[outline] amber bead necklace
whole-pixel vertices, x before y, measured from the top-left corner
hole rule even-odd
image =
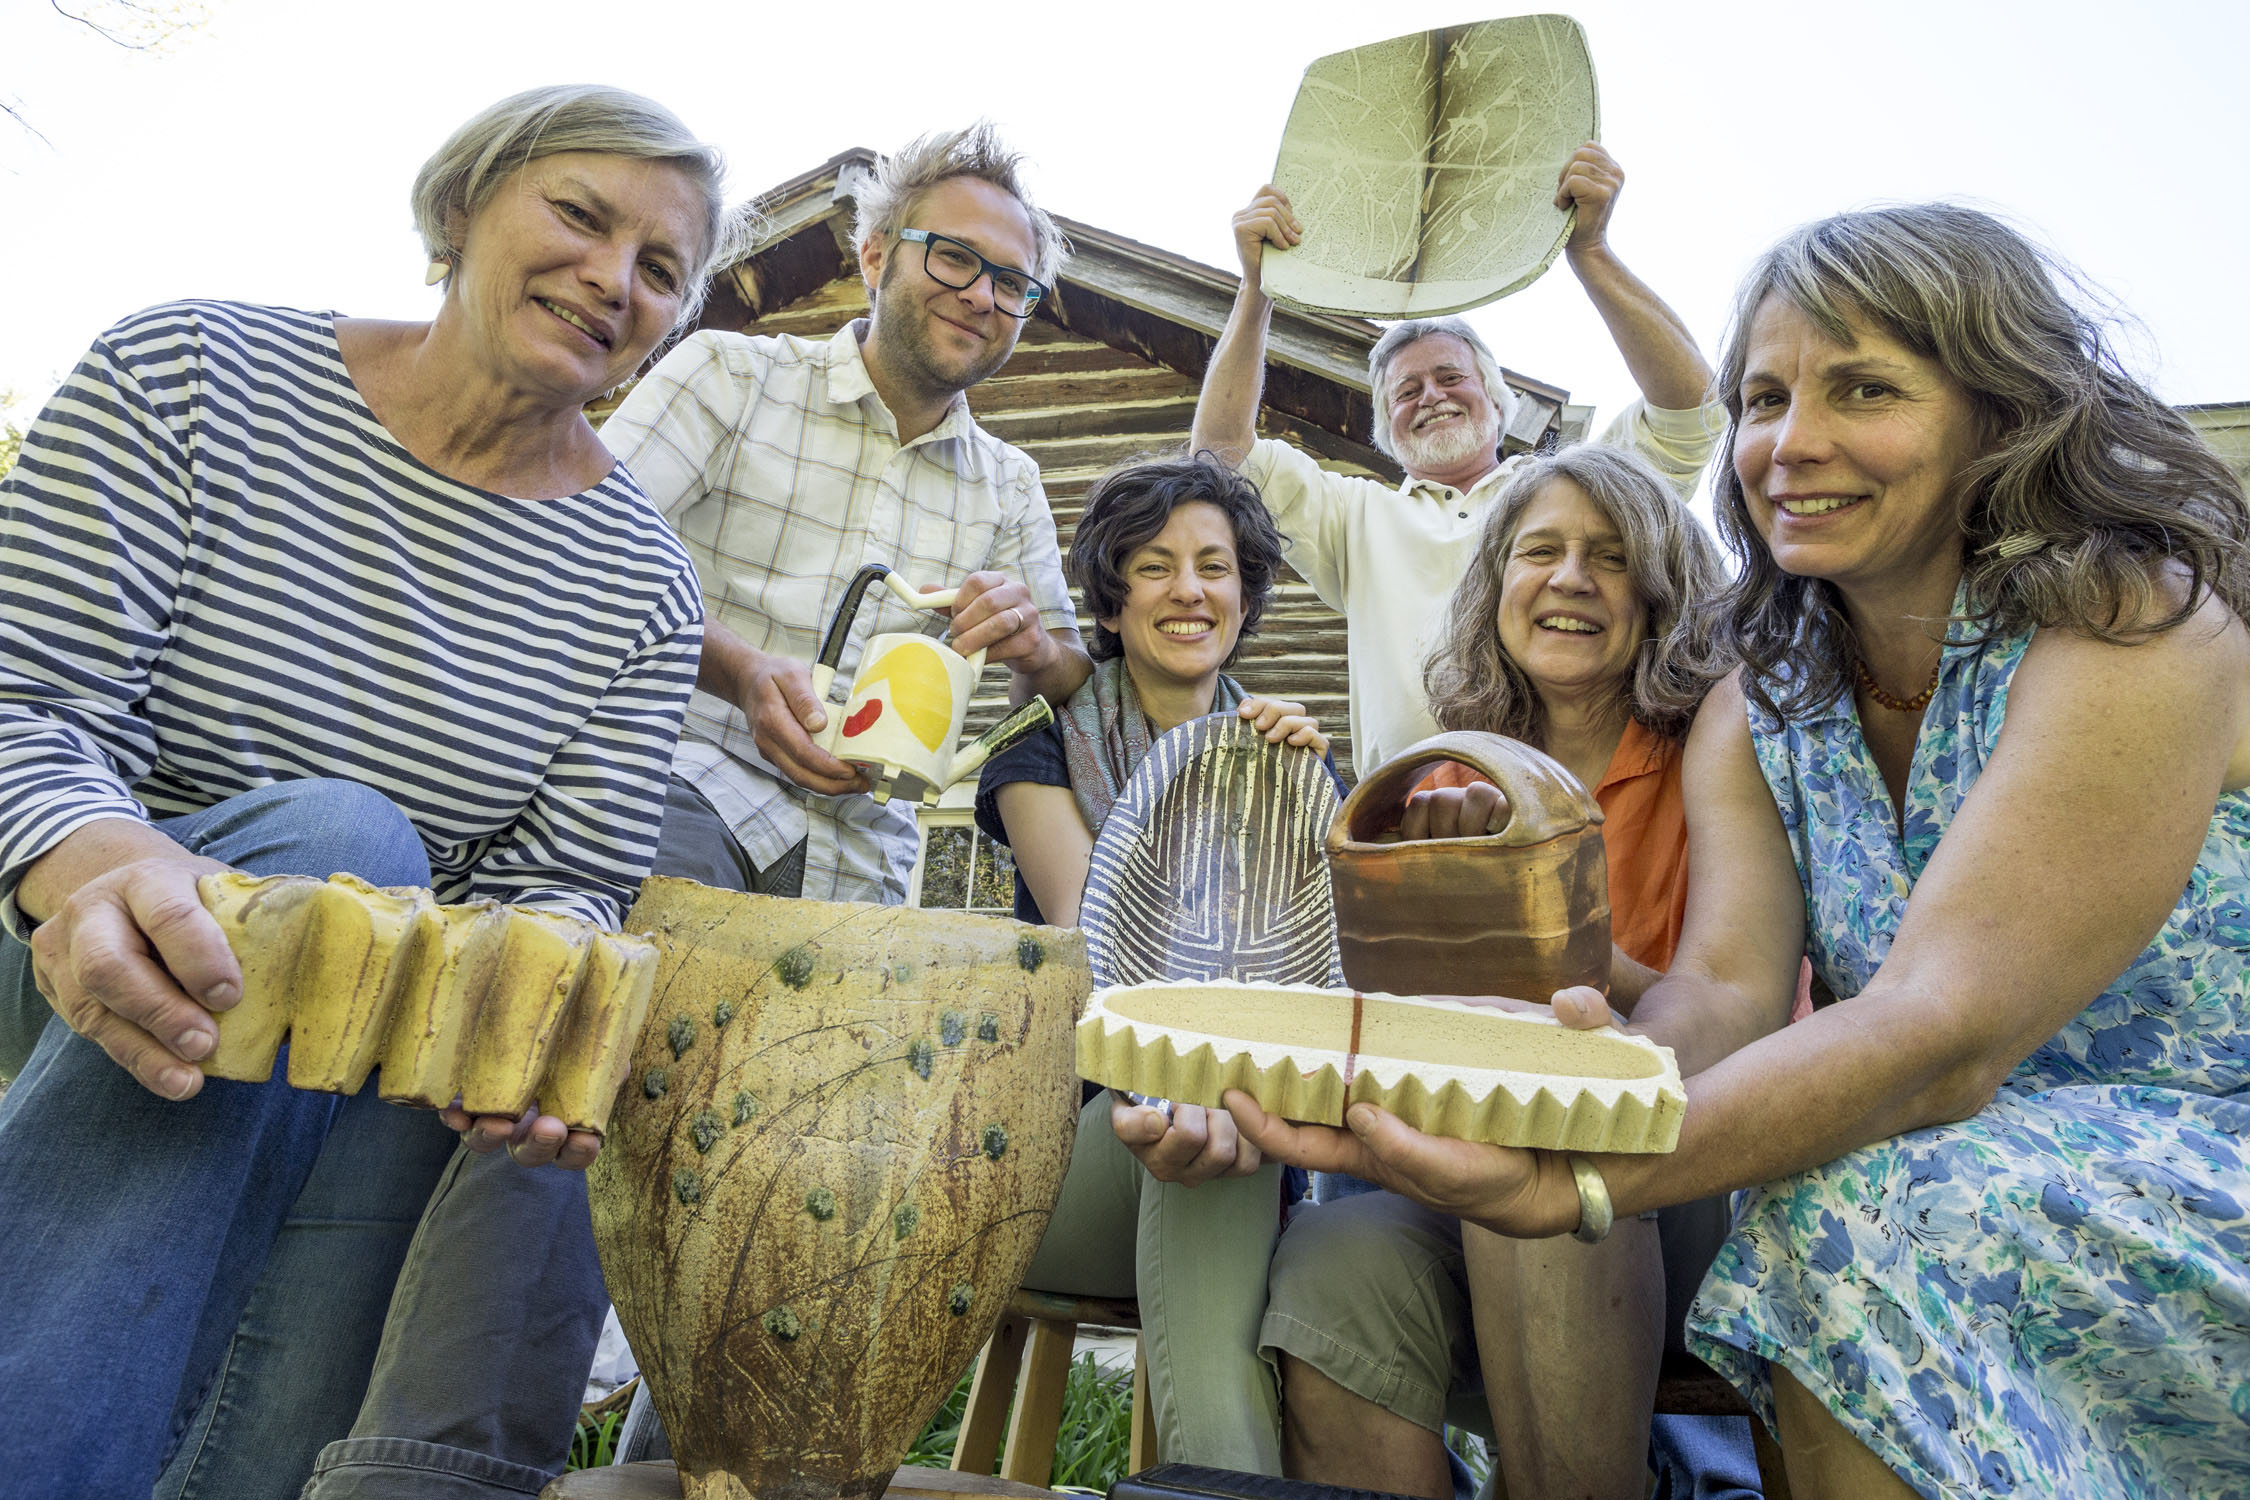
[[[1855,655],[1855,672],[1858,683],[1879,706],[1892,711],[1920,713],[1931,702],[1939,683],[1942,655],[1939,664],[1933,668],[1929,681],[1920,692],[1909,698],[1898,697],[1885,690],[1874,678],[1863,659]]]

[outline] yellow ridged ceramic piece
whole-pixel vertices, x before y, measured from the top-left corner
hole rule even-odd
[[[1214,1107],[1228,1088],[1247,1091],[1267,1112],[1302,1121],[1340,1125],[1351,1103],[1373,1102],[1428,1133],[1505,1145],[1571,1150],[1658,1153],[1674,1149],[1684,1111],[1684,1093],[1671,1051],[1638,1036],[1565,1028],[1550,1018],[1432,999],[1293,986],[1152,983],[1097,992],[1075,1034],[1078,1072],[1090,1081],[1148,1096]]]
[[[548,1065],[542,1096],[542,1107],[567,1121],[606,1120],[629,1067],[635,1044],[649,1011],[661,955],[654,941],[631,935],[604,935],[591,946],[555,1052]]]
[[[518,1114],[535,1100],[575,1128],[603,1130],[647,1007],[660,953],[648,939],[604,933],[573,917],[488,902],[439,906],[425,889],[375,887],[348,874],[321,881],[299,876],[256,877],[231,872],[204,877],[199,889],[245,971],[243,1000],[219,1016],[219,1046],[203,1066],[209,1076],[250,1081],[268,1080],[282,1040],[289,1040],[288,1080],[296,1087],[355,1094],[379,1065],[380,1097],[427,1108],[460,1100],[473,1113]]]

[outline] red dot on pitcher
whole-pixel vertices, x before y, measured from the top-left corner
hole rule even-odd
[[[880,699],[870,699],[863,704],[861,708],[846,719],[843,733],[846,738],[859,736],[880,717],[883,705]]]

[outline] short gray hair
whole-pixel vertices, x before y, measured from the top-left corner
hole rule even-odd
[[[1021,180],[1021,155],[1005,148],[990,121],[980,120],[958,130],[925,134],[877,161],[868,184],[857,195],[854,231],[855,249],[905,227],[921,196],[944,181],[964,176],[986,181],[1012,196],[1025,211],[1033,233],[1036,264],[1029,269],[1034,278],[1050,287],[1071,252],[1068,241],[1050,214],[1033,204]]]
[[[1495,357],[1475,330],[1462,318],[1449,316],[1408,320],[1390,325],[1374,345],[1369,355],[1369,381],[1373,400],[1372,441],[1377,450],[1396,460],[1399,456],[1389,435],[1388,402],[1384,389],[1391,364],[1407,347],[1427,337],[1442,334],[1458,338],[1470,348],[1481,384],[1498,411],[1502,437],[1513,424],[1520,398],[1506,382]]]
[[[657,102],[623,89],[599,85],[555,85],[523,91],[486,108],[456,130],[419,169],[410,195],[417,227],[430,260],[453,261],[461,251],[454,234],[488,202],[511,175],[538,158],[568,152],[595,152],[664,163],[682,172],[701,189],[704,202],[701,248],[686,268],[680,324],[690,321],[701,305],[708,271],[733,259],[744,246],[750,220],[727,214],[724,202],[724,162],[718,149],[694,137],[677,117]]]

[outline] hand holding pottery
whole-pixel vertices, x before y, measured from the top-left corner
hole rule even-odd
[[[1233,1119],[1224,1111],[1190,1104],[1172,1106],[1170,1111],[1114,1096],[1110,1124],[1120,1140],[1156,1180],[1180,1183],[1191,1188],[1220,1177],[1251,1175],[1262,1167],[1263,1159],[1256,1147],[1241,1139]]]
[[[1504,1235],[1529,1239],[1567,1233],[1577,1227],[1581,1211],[1567,1158],[1562,1152],[1498,1146],[1424,1134],[1375,1104],[1355,1104],[1347,1111],[1345,1128],[1292,1122],[1263,1110],[1249,1093],[1238,1089],[1226,1092],[1225,1105],[1246,1140],[1270,1158],[1317,1171],[1350,1173],[1439,1211]]]
[[[154,1094],[179,1101],[199,1092],[203,1074],[191,1065],[210,1055],[219,1042],[212,1012],[234,1005],[242,992],[242,973],[218,925],[205,911],[197,893],[198,877],[228,868],[216,860],[178,850],[174,855],[128,860],[84,880],[34,929],[30,943],[35,983],[65,1024],[92,1041]]]

